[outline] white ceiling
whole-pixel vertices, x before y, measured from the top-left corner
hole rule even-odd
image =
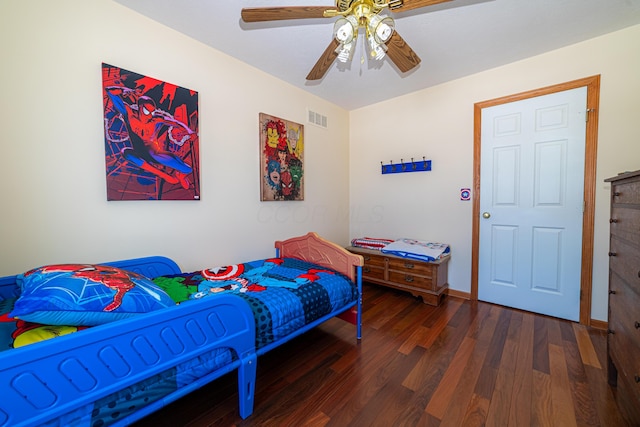
[[[456,0],[407,12],[390,14],[396,21],[396,30],[422,59],[420,66],[402,75],[388,58],[378,61],[362,60],[362,46],[360,41],[351,64],[334,63],[321,81],[307,82],[305,78],[331,40],[334,18],[309,19],[247,24],[240,19],[241,8],[248,7],[299,6],[307,5],[336,6],[332,0],[114,0],[119,3],[287,82],[349,110],[358,108],[559,48],[640,23],[640,0]]]

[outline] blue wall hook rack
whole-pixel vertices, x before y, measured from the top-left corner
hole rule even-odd
[[[381,162],[381,173],[384,174],[397,173],[414,172],[427,171],[431,171],[431,160],[425,160],[424,156],[422,160],[416,161],[411,157],[411,162],[404,162],[402,158],[400,163],[394,164],[393,161],[386,165]]]

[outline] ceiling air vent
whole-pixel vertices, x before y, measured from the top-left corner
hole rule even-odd
[[[308,109],[308,122],[312,124],[326,129],[328,126],[327,122],[327,118],[326,116]]]

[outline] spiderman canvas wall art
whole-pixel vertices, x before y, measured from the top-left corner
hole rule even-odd
[[[304,200],[303,170],[304,160],[304,126],[300,124],[262,113],[259,113],[260,130],[261,168],[261,201],[294,200]]]
[[[102,76],[106,164],[107,200],[200,200],[198,118],[198,92],[114,66],[102,63]]]

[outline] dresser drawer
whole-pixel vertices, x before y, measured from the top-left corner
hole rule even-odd
[[[610,240],[610,269],[626,281],[628,285],[633,287],[638,292],[640,292],[640,249],[630,245],[619,238],[613,237]]]
[[[636,242],[640,242],[640,205],[636,208],[615,206],[611,208],[610,227],[611,235],[616,236],[623,237],[624,239]]]
[[[615,271],[611,271],[609,281],[610,285],[609,308],[610,312],[608,328],[610,332],[608,337],[611,355],[618,361],[618,370],[624,372],[628,378],[634,379],[637,374],[640,379],[640,359],[638,355],[640,351],[640,306],[638,302],[640,295],[637,290],[629,287]]]
[[[612,271],[609,278],[610,285],[609,306],[610,317],[609,321],[619,326],[623,326],[626,331],[632,332],[631,336],[635,337],[635,341],[640,345],[640,305],[638,302],[640,295],[637,289],[633,289],[627,285],[621,277]],[[609,329],[615,329],[610,325]]]
[[[397,270],[403,272],[431,277],[432,277],[434,265],[418,261],[414,261],[409,259],[389,258],[389,262],[388,267],[391,270]]]
[[[622,183],[612,183],[612,200],[613,204],[640,204],[640,180],[635,181]]]
[[[633,337],[623,328],[625,327],[614,320],[609,329],[614,332],[608,336],[609,346],[609,353],[618,369],[618,375],[623,375],[627,383],[633,386],[636,394],[640,399],[640,360],[637,355],[640,354],[640,343],[632,339]]]
[[[637,354],[640,354],[640,346],[635,342],[614,322],[612,326],[614,332],[608,336],[608,346],[610,355],[618,369],[618,376],[623,376],[625,382],[631,386],[634,391],[635,400],[640,404],[640,362],[637,357]]]

